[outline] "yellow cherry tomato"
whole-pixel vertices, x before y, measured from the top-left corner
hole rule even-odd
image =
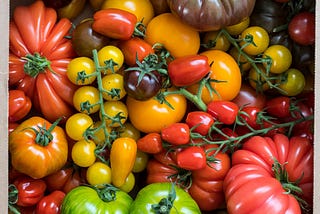
[[[271,88],[270,87],[270,86],[266,80],[266,78],[262,75],[264,74],[268,79],[270,72],[269,75],[267,74],[266,70],[263,65],[259,64],[257,66],[260,71],[261,72],[256,71],[255,68],[251,68],[248,75],[249,84],[255,89],[260,92],[265,91]]]
[[[264,58],[269,57],[271,61],[271,64],[263,63],[267,70],[269,67],[269,71],[272,73],[276,73],[277,74],[282,73],[286,71],[290,68],[292,61],[292,55],[290,51],[286,46],[282,45],[271,45],[264,51],[263,56],[266,57]]]
[[[89,184],[92,185],[96,185],[99,187],[103,187],[103,184],[110,184],[111,182],[111,169],[107,164],[100,162],[96,162],[89,166],[86,172],[86,178]]]
[[[98,56],[99,65],[102,67],[106,68],[101,70],[105,74],[109,74],[117,72],[122,66],[124,62],[124,56],[121,50],[117,47],[112,45],[108,45],[100,49],[97,54]]]
[[[278,82],[281,95],[282,94],[288,96],[295,96],[300,94],[304,89],[306,84],[306,80],[303,73],[299,70],[294,68],[290,68],[285,72],[281,74],[280,74]]]
[[[65,125],[65,129],[68,136],[72,139],[77,141],[83,139],[84,139],[84,134],[87,129],[93,125],[93,121],[91,117],[88,115],[84,113],[76,113],[68,118]]]
[[[100,108],[99,101],[99,95],[100,97],[99,91],[96,87],[90,86],[82,86],[76,90],[73,96],[73,104],[77,111],[88,114],[92,114],[98,112]]]
[[[95,145],[103,145],[105,143],[106,139],[110,142],[111,140],[110,136],[114,133],[112,133],[113,129],[112,128],[108,126],[106,127],[107,135],[105,133],[103,128],[102,127],[102,121],[96,121],[93,126],[92,128],[97,130],[94,132],[92,140],[97,144]],[[108,136],[110,138],[105,138]]]
[[[204,35],[202,43],[205,45],[206,49],[210,49],[226,51],[228,50],[231,44],[230,43],[226,36],[223,34],[219,34],[220,31],[209,31],[205,33],[204,34]]]
[[[128,110],[126,105],[121,101],[107,101],[103,103],[104,114],[105,112],[104,116],[102,116],[101,111],[100,112],[100,118],[102,121],[102,117],[104,117],[107,126],[114,127],[118,127],[125,123],[128,117]]]
[[[124,88],[124,83],[122,74],[114,73],[113,74],[109,74],[105,75],[102,79],[102,86],[104,90],[102,94],[104,99],[107,100],[119,100],[123,98],[126,94],[126,92]]]
[[[225,27],[225,28],[230,35],[235,36],[236,36],[242,33],[245,29],[249,27],[250,22],[250,18],[248,17],[245,18],[240,22],[236,24]]]
[[[73,83],[77,85],[88,85],[94,82],[97,76],[93,75],[92,75],[95,71],[95,66],[93,60],[87,57],[79,57],[72,59],[69,63],[67,67],[67,71],[66,73],[69,80]]]
[[[148,154],[139,150],[137,150],[135,162],[133,167],[132,172],[137,173],[141,172],[146,169],[149,157]]]
[[[124,184],[119,187],[119,189],[120,189],[125,192],[129,193],[134,187],[135,183],[135,177],[133,173],[131,172],[130,172],[126,179]]]
[[[241,41],[240,44],[242,48],[243,46],[243,51],[250,55],[257,55],[262,53],[266,50],[269,45],[269,41],[270,39],[267,31],[263,28],[259,26],[251,26],[247,28],[241,33],[241,39],[247,39],[251,40],[251,44],[246,41]]]
[[[87,141],[83,139],[79,141],[78,141],[72,146],[71,155],[73,162],[77,165],[81,167],[88,167],[95,163],[96,159],[95,153],[96,145],[93,141],[89,140]]]

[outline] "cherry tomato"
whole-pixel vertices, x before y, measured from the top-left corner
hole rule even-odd
[[[267,100],[265,106],[266,112],[272,116],[278,117],[279,118],[283,118],[290,117],[291,100],[289,97],[285,96],[279,96]]]
[[[89,166],[86,172],[86,178],[89,184],[91,185],[103,186],[102,184],[110,184],[112,180],[111,179],[111,169],[107,164],[100,162],[96,162]]]
[[[60,207],[64,198],[66,194],[62,191],[58,190],[54,190],[56,191],[51,192],[47,195],[42,198],[37,204],[35,213],[38,214],[46,213],[47,214],[59,214],[60,212]]]
[[[228,125],[230,125],[234,123],[238,114],[239,109],[238,105],[233,102],[229,101],[211,101],[207,106],[207,112],[214,117],[215,120],[217,120],[222,123]]]
[[[185,120],[188,125],[190,128],[194,128],[193,131],[205,136],[207,135],[210,129],[214,122],[214,119],[209,113],[201,111],[192,111],[187,114],[186,120]],[[196,127],[196,128],[193,127],[197,126]]]
[[[102,145],[106,140],[106,136],[104,132],[104,129],[98,127],[101,127],[102,125],[102,121],[98,120],[99,121],[95,121],[92,127],[92,129],[96,129],[98,128],[100,129],[95,131],[92,137],[92,139],[96,144],[97,145]],[[106,129],[109,134],[111,134],[113,130],[113,128],[111,127],[106,126]],[[109,140],[111,140],[110,137]]]
[[[104,114],[103,115],[100,110],[100,119],[103,120],[104,117],[104,119],[107,125],[107,126],[114,127],[118,127],[125,123],[128,117],[128,110],[126,105],[121,101],[105,101],[103,105]]]
[[[278,81],[280,90],[280,93],[287,96],[295,96],[299,94],[304,90],[305,84],[305,78],[303,74],[300,70],[294,68],[290,68],[290,69],[283,73]]]
[[[181,21],[178,17],[171,13],[165,13],[157,16],[152,19],[147,26],[145,37],[145,40],[152,45],[159,43],[163,45],[165,49],[167,49],[173,57],[178,57],[197,54],[200,47],[200,39],[199,32],[194,29]]]
[[[262,64],[266,67],[267,70],[269,67],[269,71],[273,73],[280,73],[284,72],[290,68],[292,61],[292,55],[289,49],[283,45],[271,45],[263,52],[264,57],[270,57],[271,59],[271,64],[266,63]]]
[[[126,179],[124,184],[119,187],[119,189],[121,189],[123,191],[128,193],[134,188],[135,184],[135,175],[131,172],[130,172]]]
[[[262,109],[265,105],[267,99],[265,94],[257,93],[252,87],[245,83],[244,82],[241,86],[240,92],[238,94],[232,101],[235,103],[241,108],[244,106],[256,106]]]
[[[131,122],[136,128],[142,132],[148,133],[152,132],[156,132],[160,133],[162,128],[174,123],[181,121],[184,116],[187,109],[187,102],[185,96],[174,94],[172,94],[165,97],[168,102],[174,108],[172,108],[165,103],[160,104],[159,101],[152,98],[148,100],[144,101],[139,101],[128,96],[126,102],[129,114],[129,118]]]
[[[251,26],[247,28],[241,33],[241,39],[247,40],[245,39],[249,37],[250,39],[253,43],[251,44],[249,44],[245,41],[241,41],[240,44],[243,48],[243,51],[250,55],[257,55],[262,53],[266,50],[269,45],[269,36],[267,31],[263,28],[259,26]]]
[[[136,157],[135,162],[133,167],[132,172],[137,173],[141,172],[146,169],[149,157],[148,154],[147,154],[143,152],[138,149],[136,155]]]
[[[299,13],[293,17],[289,23],[288,28],[289,35],[292,40],[301,45],[311,45],[315,43],[315,14],[310,12],[301,12]]]
[[[99,65],[106,68],[101,71],[105,74],[108,74],[117,72],[122,66],[124,62],[124,56],[121,50],[117,47],[112,45],[108,45],[100,49],[97,54],[98,54],[98,57]]]
[[[91,117],[88,115],[84,113],[77,113],[71,116],[70,116],[66,122],[66,124],[65,129],[68,136],[72,139],[77,141],[82,139],[84,138],[84,134],[87,129],[88,128],[93,125],[93,121]]]
[[[101,7],[101,9],[112,8],[116,8],[128,11],[135,15],[137,17],[137,21],[142,23],[147,26],[149,22],[154,16],[154,12],[153,7],[150,1],[148,0],[105,0]]]
[[[95,73],[95,67],[94,63],[92,59],[87,57],[79,57],[72,59],[69,63],[67,67],[67,76],[69,80],[73,83],[77,85],[88,85],[94,82],[96,78],[96,76],[91,74]],[[78,78],[85,75],[92,75],[90,76],[83,79]]]
[[[245,29],[249,27],[250,21],[250,17],[247,17],[242,20],[242,21],[238,23],[233,25],[227,26],[225,28],[230,35],[235,36],[236,36],[242,33]]]
[[[224,34],[219,34],[220,31],[209,31],[203,34],[202,45],[207,49],[215,49],[225,51],[227,51],[231,45],[229,41]]]
[[[210,50],[200,53],[200,54],[208,57],[208,62],[211,66],[211,70],[210,79],[216,80],[221,82],[212,82],[210,83],[215,92],[211,95],[208,89],[205,86],[202,90],[202,98],[205,103],[208,103],[213,100],[231,100],[236,97],[239,92],[241,87],[241,83],[242,79],[240,69],[237,63],[232,56],[227,53],[220,50]],[[195,95],[198,91],[199,84],[195,84],[187,88]]]
[[[32,106],[32,102],[28,96],[26,95],[24,91],[20,90],[9,90],[9,98],[8,102],[9,104],[8,108],[9,112],[8,117],[9,115],[9,122],[13,123],[22,119],[30,112]]]
[[[137,142],[137,149],[148,154],[155,154],[159,153],[163,150],[162,141],[161,135],[158,133],[154,133],[148,133],[144,136],[138,139]]]
[[[161,139],[173,145],[180,145],[187,144],[190,140],[190,129],[188,125],[188,124],[179,122],[181,123],[175,123],[163,128],[161,131]]]
[[[249,71],[248,77],[249,83],[256,91],[261,92],[270,89],[270,84],[268,83],[266,78],[269,78],[266,69],[263,65],[259,64],[257,66],[259,70],[259,71],[252,67]],[[271,73],[268,74],[271,76]],[[270,82],[274,82],[272,81],[270,80]]]
[[[245,106],[245,107],[241,109],[240,118],[244,119],[243,120],[242,122],[246,122],[251,128],[256,129],[259,127],[259,124],[257,124],[258,113],[261,112],[261,109],[257,107],[251,106]]]
[[[96,145],[93,141],[89,140],[87,141],[83,139],[79,141],[78,141],[74,144],[72,148],[71,155],[73,162],[77,165],[81,167],[88,167],[95,163],[96,159],[95,153]]]
[[[102,86],[104,90],[102,94],[104,99],[107,100],[119,100],[123,98],[126,94],[126,92],[124,88],[124,82],[122,74],[114,73],[113,74],[109,74],[105,75],[102,79]]]
[[[99,95],[100,97],[99,91],[96,87],[90,86],[82,86],[76,90],[73,96],[73,104],[77,111],[88,114],[92,114],[98,112],[100,108],[100,105],[98,105],[99,99]]]
[[[117,131],[119,132],[119,137],[128,137],[132,138],[137,141],[140,137],[141,135],[140,131],[133,126],[130,122],[126,121],[123,125],[124,126],[119,127]]]
[[[177,164],[180,168],[188,170],[199,170],[205,168],[207,163],[206,160],[206,155],[204,149],[201,147],[195,146],[192,146],[185,148],[178,152],[176,156],[176,158]]]

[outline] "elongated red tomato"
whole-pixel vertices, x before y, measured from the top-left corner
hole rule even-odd
[[[22,119],[30,112],[32,105],[31,101],[29,97],[25,95],[24,91],[20,90],[9,90],[9,102],[8,100],[9,106],[9,121],[11,122],[15,122]]]
[[[66,75],[66,68],[71,58],[75,56],[71,42],[67,37],[71,26],[71,22],[64,18],[57,21],[57,15],[54,9],[50,8],[46,8],[42,1],[36,1],[28,6],[19,6],[15,8],[12,19],[10,22],[10,29],[9,38],[10,42],[9,65],[9,85],[16,88],[24,91],[27,96],[31,99],[35,108],[43,114],[45,118],[52,122],[62,117],[63,121],[72,114],[72,99],[76,86],[71,83]]]
[[[183,149],[177,153],[176,158],[177,164],[180,168],[188,170],[199,170],[205,168],[206,164],[206,155],[203,148],[195,146],[191,146],[184,149]]]
[[[60,208],[63,200],[66,194],[64,192],[57,190],[56,190],[45,196],[37,203],[36,210],[36,214],[40,214],[44,213],[49,214],[59,214],[60,212]]]
[[[133,14],[127,11],[121,9],[113,8],[109,8],[101,10],[98,11],[93,15],[94,21],[92,25],[93,30],[101,34],[110,38],[124,40],[130,39],[134,31],[137,20],[137,17]]]
[[[137,140],[137,149],[138,149],[143,152],[150,154],[155,154],[159,153],[163,150],[162,143],[161,135],[158,133],[147,133],[146,135],[142,137]]]
[[[223,124],[230,125],[234,123],[238,114],[239,109],[238,105],[230,101],[226,101],[216,100],[215,101],[211,101],[207,106],[207,112],[212,115],[215,119],[223,123]]]
[[[214,122],[214,119],[209,113],[201,111],[193,111],[188,113],[186,118],[186,122],[190,128],[196,127],[194,129],[195,133],[196,132],[204,136],[207,135],[210,129]]]
[[[173,145],[180,145],[187,144],[190,140],[190,129],[187,123],[175,123],[163,128],[161,131],[161,139]]]

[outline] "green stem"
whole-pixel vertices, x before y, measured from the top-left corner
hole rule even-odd
[[[30,76],[34,78],[40,73],[45,73],[47,67],[51,72],[55,73],[54,72],[51,67],[51,62],[44,57],[42,56],[38,53],[34,53],[34,55],[30,54],[28,54],[24,57],[20,57],[27,62],[24,65],[24,72]]]

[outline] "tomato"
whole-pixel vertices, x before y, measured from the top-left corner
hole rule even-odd
[[[238,65],[232,56],[227,53],[220,50],[210,50],[200,53],[200,54],[208,57],[209,61],[208,61],[211,66],[211,70],[210,79],[212,80],[221,81],[219,82],[210,82],[210,84],[213,89],[212,96],[209,91],[205,86],[202,90],[202,99],[206,104],[213,100],[231,100],[236,97],[240,90],[241,84],[241,73]],[[197,93],[200,84],[196,84],[189,87],[188,86],[188,90],[195,94]]]
[[[225,28],[230,35],[235,36],[240,35],[245,29],[249,27],[250,21],[250,17],[248,17],[250,16],[246,17],[240,21],[240,22],[233,25],[226,26]]]
[[[168,64],[168,74],[170,78],[171,83],[175,86],[181,87],[186,86],[188,86],[194,84],[198,82],[207,75],[210,71],[210,66],[208,62],[208,58],[207,56],[199,55],[187,55],[189,56],[180,57],[175,59]]]
[[[152,132],[156,132],[160,133],[161,129],[171,124],[181,121],[185,114],[187,108],[187,104],[186,99],[184,96],[176,94],[171,94],[165,97],[169,104],[174,108],[172,108],[165,103],[160,104],[159,101],[152,98],[145,101],[139,101],[134,99],[129,96],[127,97],[126,102],[129,114],[129,118],[131,122],[136,128],[142,132],[148,133]],[[157,123],[153,122],[157,120]]]
[[[103,107],[103,114],[101,110],[100,111],[100,119],[102,120],[104,119],[107,126],[114,127],[119,127],[127,121],[128,115],[128,109],[126,105],[121,101],[117,100],[119,101],[108,101],[104,102]]]
[[[301,12],[295,15],[290,21],[288,27],[288,32],[291,39],[297,43],[301,45],[313,45],[315,42],[315,14],[310,12],[304,11],[306,12]]]
[[[92,24],[92,29],[96,32],[101,34],[112,39],[126,40],[130,38],[133,34],[135,29],[135,26],[137,21],[137,17],[133,14],[127,11],[121,9],[113,8],[106,8],[108,9],[99,10],[93,14],[93,17],[94,21]]]
[[[91,185],[95,185],[98,187],[103,186],[103,184],[110,184],[111,182],[111,169],[107,164],[100,162],[96,162],[89,166],[86,172],[86,178],[89,184]]]
[[[155,15],[158,15],[163,13],[170,12],[170,9],[168,5],[166,0],[150,0],[150,1],[153,6]]]
[[[77,85],[88,85],[92,83],[96,80],[96,76],[92,75],[95,71],[95,67],[94,63],[92,59],[88,57],[79,57],[72,59],[68,65],[67,70],[67,75],[69,80],[73,83]],[[85,76],[84,78],[80,77]]]
[[[127,193],[128,193],[134,188],[135,184],[135,175],[131,172],[130,172],[126,179],[124,184],[119,187],[119,189]]]
[[[105,74],[108,74],[117,72],[122,66],[124,61],[124,56],[121,50],[117,47],[112,45],[109,45],[102,48],[98,51],[98,57],[99,65],[105,69],[100,70]]]
[[[23,90],[27,96],[31,99],[34,107],[39,112],[49,121],[53,122],[62,117],[62,123],[73,113],[72,102],[72,96],[77,87],[68,80],[66,73],[67,65],[75,55],[72,46],[71,41],[65,37],[69,35],[69,31],[72,25],[68,19],[57,19],[57,14],[53,8],[46,8],[42,1],[35,1],[31,4],[26,6],[19,6],[15,8],[10,21],[10,31],[9,38],[10,42],[9,65],[9,85],[17,89]]]
[[[295,96],[301,93],[304,89],[306,83],[305,82],[305,78],[303,74],[300,70],[293,68],[291,68],[282,74],[281,75],[278,81],[279,85],[280,93],[287,96]]]
[[[73,104],[77,111],[82,113],[91,114],[98,112],[100,109],[100,105],[98,105],[99,99],[99,95],[100,97],[99,91],[96,87],[92,86],[82,86],[76,90],[73,96]]]
[[[124,82],[122,74],[115,73],[111,74],[108,74],[102,77],[102,86],[104,91],[102,93],[104,99],[107,100],[121,100],[126,94],[126,92],[124,88]]]
[[[313,146],[306,138],[296,137],[289,138],[281,134],[276,134],[271,138],[256,136],[251,138],[243,144],[242,149],[236,151],[232,156],[232,166],[227,175],[224,181],[224,189],[226,198],[228,213],[246,213],[255,212],[260,213],[266,210],[276,213],[301,213],[299,203],[293,194],[307,201],[312,207],[313,165]],[[289,182],[301,189],[303,193],[298,193],[295,191],[290,191],[289,187],[285,185]],[[279,206],[273,206],[276,202]]]
[[[146,135],[142,137],[137,140],[137,149],[148,154],[155,154],[159,153],[164,150],[163,149],[161,135],[158,133],[147,133]]]
[[[72,46],[77,55],[81,57],[93,57],[92,50],[96,49],[98,51],[103,47],[109,44],[110,42],[110,38],[104,36],[94,31],[92,28],[93,19],[85,19],[76,25],[74,31],[73,29],[71,41],[72,41]]]
[[[179,123],[175,123],[161,129],[161,139],[173,145],[180,145],[187,144],[190,140],[190,129],[187,123],[183,123],[181,122]]]
[[[239,66],[242,73],[243,74],[251,68],[251,65],[242,53],[241,55],[240,53],[236,47],[232,47],[228,53],[235,59],[238,65]],[[248,56],[252,58],[252,57],[248,55]]]
[[[67,18],[71,20],[73,20],[77,18],[85,8],[86,2],[86,0],[72,0],[69,4],[63,7],[58,9],[57,11],[59,19],[60,18]]]
[[[69,3],[70,5],[71,0],[43,0],[44,4],[48,7],[51,7],[55,9],[58,9],[68,5]]]
[[[61,127],[57,126],[57,122],[52,124],[43,118],[36,116],[34,116],[23,121],[9,136],[9,149],[12,166],[17,170],[33,178],[42,178],[59,170],[66,163],[68,154],[68,144],[66,135],[64,131]]]
[[[19,177],[14,180],[13,184],[9,185],[9,190],[10,201],[12,200],[17,205],[22,207],[36,205],[44,196],[44,195],[46,188],[46,184],[43,180],[39,179],[34,179],[28,176],[24,175]],[[11,188],[12,191],[10,191]]]
[[[290,114],[292,106],[292,101],[289,97],[285,96],[278,96],[267,100],[265,107],[266,112],[270,115],[273,116],[280,118],[283,118],[290,117]]]
[[[238,105],[233,102],[229,101],[211,101],[207,106],[207,112],[213,116],[215,120],[217,120],[222,123],[228,125],[230,125],[234,123],[238,114],[239,109]]]
[[[195,30],[191,27],[187,25],[180,21],[178,17],[177,17],[171,13],[165,13],[157,16],[152,19],[147,26],[145,36],[145,40],[152,45],[159,43],[163,45],[165,49],[169,51],[172,56],[176,58],[188,55],[192,55],[197,54],[200,47],[200,39],[199,32]]]
[[[130,172],[132,171],[136,157],[137,148],[136,141],[131,138],[123,137],[121,138],[117,138],[112,144],[111,150],[110,153],[110,161],[112,180],[112,184],[117,187],[119,187],[123,185]]]
[[[137,21],[142,23],[147,26],[149,22],[154,16],[154,12],[153,7],[149,0],[107,0],[102,4],[101,9],[114,8],[116,8],[124,10],[129,12],[133,14],[137,17]]]
[[[206,49],[216,49],[224,51],[227,51],[231,45],[230,42],[224,34],[219,34],[220,31],[207,31],[209,32],[205,32],[202,39],[202,43],[201,45]]]
[[[146,168],[148,161],[149,157],[147,153],[143,152],[138,149],[137,150],[135,162],[133,167],[132,172],[137,173],[141,172],[146,169]]]
[[[152,213],[157,213],[161,210],[166,213],[182,213],[187,214],[201,213],[200,209],[196,203],[187,192],[171,183],[165,182],[167,183],[156,183],[150,184],[141,189],[136,197],[136,198],[132,204],[130,211],[133,213],[139,213],[143,214]]]
[[[104,1],[105,0],[89,0],[90,6],[96,11],[100,9]]]
[[[9,106],[8,105],[9,115],[9,122],[15,122],[20,120],[24,118],[30,112],[32,105],[32,103],[29,97],[25,95],[24,91],[20,90],[9,90],[9,98],[8,102]]]
[[[81,167],[88,167],[95,163],[96,159],[95,153],[96,145],[93,141],[89,140],[87,140],[87,141],[83,139],[78,141],[72,147],[71,155],[73,162],[77,165]]]
[[[248,77],[248,79],[250,86],[260,93],[261,93],[270,89],[270,84],[274,82],[271,78],[272,74],[273,73],[269,73],[268,75],[266,68],[263,65],[259,64],[257,66],[258,71],[253,67],[249,70]]]
[[[35,214],[40,214],[44,213],[51,214],[59,214],[60,212],[60,207],[65,196],[65,193],[61,191],[57,190],[56,190],[45,196],[37,203],[36,210]]]
[[[263,52],[264,57],[270,57],[271,59],[271,64],[265,63],[264,62],[264,66],[268,69],[269,67],[269,71],[273,73],[280,73],[284,72],[290,68],[292,61],[292,55],[289,49],[283,45],[271,45]]]
[[[207,163],[206,155],[204,149],[201,147],[195,146],[191,146],[186,148],[185,148],[180,151],[177,152],[176,157],[176,161],[178,166],[183,169],[190,170],[198,170],[202,169],[206,167]]]
[[[193,131],[202,135],[205,136],[207,135],[211,127],[214,123],[215,121],[213,117],[209,113],[201,111],[192,111],[187,114],[185,121],[188,125],[190,129],[193,129]]]
[[[242,108],[244,106],[256,106],[262,109],[265,105],[267,99],[265,94],[257,93],[252,87],[247,84],[243,83],[241,86],[239,94],[231,101],[237,104],[239,108]]]
[[[67,122],[66,120],[65,130],[68,136],[72,139],[77,141],[83,139],[84,139],[86,130],[93,125],[93,119],[88,115],[84,113],[77,113],[68,118]]]
[[[123,124],[124,125],[120,127],[116,130],[119,132],[119,137],[128,137],[132,138],[137,141],[140,137],[141,135],[140,131],[133,126],[129,121],[127,121]]]
[[[111,186],[108,186],[102,189],[98,189],[87,186],[79,186],[70,191],[65,197],[62,204],[61,209],[61,213],[69,214],[76,213],[129,213],[129,209],[132,202],[132,198],[126,193]]]
[[[262,53],[268,48],[269,44],[269,36],[267,31],[263,28],[259,26],[251,26],[247,28],[241,33],[241,37],[242,41],[241,40],[240,44],[243,49],[243,51],[250,55],[257,55]],[[245,40],[249,40],[253,43],[249,43]]]
[[[255,129],[257,129],[259,125],[258,125],[257,121],[258,115],[262,110],[259,108],[255,106],[246,106],[242,108],[239,116],[243,121],[241,122],[244,122],[252,128]]]

